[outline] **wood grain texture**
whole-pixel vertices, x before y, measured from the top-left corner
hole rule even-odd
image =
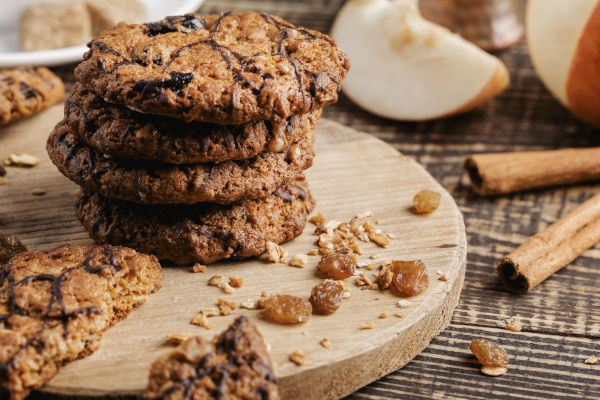
[[[379,228],[396,236],[389,247],[382,249],[372,243],[366,244],[362,262],[369,262],[369,254],[381,253],[381,260],[402,259],[422,259],[428,267],[430,286],[426,292],[411,299],[414,305],[401,310],[395,306],[398,298],[390,293],[352,288],[352,295],[334,315],[326,317],[314,316],[305,324],[286,326],[271,323],[259,318],[260,311],[238,310],[228,317],[211,318],[216,329],[208,331],[190,324],[190,320],[203,308],[214,307],[219,297],[240,303],[248,299],[258,299],[262,291],[272,294],[285,293],[308,297],[311,289],[322,280],[316,274],[317,257],[311,257],[308,266],[302,269],[255,259],[214,264],[203,274],[192,274],[190,267],[164,268],[165,282],[161,290],[125,320],[105,333],[99,350],[89,357],[68,364],[42,390],[50,393],[81,396],[134,395],[144,393],[151,362],[172,349],[164,344],[166,335],[176,333],[190,333],[208,338],[227,327],[237,315],[246,314],[256,323],[270,346],[282,399],[337,399],[404,365],[417,354],[448,324],[462,288],[466,258],[466,238],[461,214],[451,197],[413,160],[400,154],[382,141],[327,120],[321,120],[317,126],[315,150],[318,155],[314,166],[307,173],[311,189],[318,202],[318,210],[329,218],[345,221],[368,209],[380,220]],[[92,242],[72,214],[76,186],[61,175],[50,162],[42,146],[54,124],[63,114],[59,106],[37,116],[0,129],[0,142],[4,148],[30,153],[43,160],[39,166],[25,170],[10,167],[9,183],[0,188],[1,229],[18,235],[31,250],[46,250],[68,242]],[[410,210],[414,194],[425,188],[443,192],[440,207],[430,216],[415,215]],[[207,284],[210,277],[217,274],[244,277],[245,285],[230,296]],[[302,236],[284,246],[291,255],[305,253],[314,246],[315,237],[310,226]],[[287,358],[297,348],[309,355],[305,365],[298,367]],[[403,318],[376,319],[381,312],[402,312]],[[332,342],[332,349],[323,349],[318,342],[325,336]],[[44,197],[34,197],[30,193],[35,186],[47,192]],[[375,321],[374,330],[361,330],[361,324],[367,321]],[[438,270],[449,279],[444,282],[437,279]]]
[[[478,197],[471,190],[461,165],[466,156],[476,153],[538,150],[600,146],[600,131],[577,120],[550,95],[536,76],[524,42],[515,47],[495,54],[504,61],[511,75],[511,83],[507,90],[491,102],[469,113],[441,120],[418,123],[404,123],[375,117],[357,107],[342,94],[338,103],[325,109],[326,117],[381,138],[420,163],[453,195],[464,215],[469,246],[465,284],[451,323],[421,354],[403,368],[369,385],[350,396],[347,400],[422,399],[500,400],[507,399],[600,399],[600,365],[586,365],[582,362],[592,354],[600,355],[600,279],[598,273],[600,262],[600,246],[594,247],[524,297],[506,292],[493,268],[499,260],[534,234],[558,219],[600,190],[597,183],[555,188],[488,199]],[[207,13],[232,10],[251,9],[277,14],[297,24],[328,32],[335,15],[345,0],[207,0],[200,11]],[[511,367],[505,377],[493,378],[482,376],[468,348],[470,340],[479,337],[497,340],[511,353]],[[505,318],[514,317],[524,327],[522,332],[515,333],[504,330]],[[72,65],[54,70],[72,82]],[[54,228],[65,234],[67,241],[71,227],[56,223]],[[43,242],[44,233],[31,233],[30,241]]]
[[[493,199],[485,199],[473,194],[462,166],[465,156],[477,153],[538,150],[600,146],[600,130],[577,120],[550,95],[534,72],[524,41],[514,47],[495,54],[506,64],[511,76],[511,84],[503,94],[472,112],[445,119],[418,123],[392,121],[374,116],[360,109],[342,94],[339,102],[325,110],[326,117],[381,138],[422,164],[455,198],[464,215],[469,247],[465,285],[450,328],[443,332],[424,353],[400,370],[362,389],[348,399],[488,399],[520,398],[521,392],[510,393],[511,388],[527,387],[527,399],[599,399],[600,365],[582,365],[582,360],[593,354],[600,355],[600,244],[594,247],[525,296],[511,294],[504,289],[494,270],[496,264],[529,237],[554,222],[600,190],[597,182],[510,195]],[[211,12],[244,9],[255,9],[279,14],[294,23],[328,32],[337,12],[345,0],[208,0],[200,11]],[[509,372],[503,379],[484,377],[474,365],[467,342],[476,337],[492,338],[503,337],[501,343],[510,346],[511,353],[525,370],[518,373]],[[505,332],[505,318],[516,317],[524,329],[519,333]],[[532,349],[529,334],[539,335],[539,345]],[[457,356],[450,366],[447,353]],[[575,344],[567,347],[563,344],[568,340]],[[531,377],[529,370],[537,371]]]

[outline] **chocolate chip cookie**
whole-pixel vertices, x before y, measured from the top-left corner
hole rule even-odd
[[[186,205],[132,205],[126,202],[107,199],[98,194],[85,194],[79,199],[76,212],[79,219],[90,234],[97,242],[124,245],[155,255],[160,259],[182,264],[196,262],[209,263],[228,258],[240,259],[262,254],[265,250],[267,241],[278,243],[288,241],[300,235],[305,225],[307,217],[314,207],[314,202],[304,179],[297,179],[286,187],[277,190],[269,197],[259,200],[244,200],[231,205],[204,204]]]
[[[217,162],[250,158],[263,151],[282,152],[294,142],[308,135],[320,116],[322,110],[316,110],[311,113],[291,117],[281,122],[255,121],[241,125],[221,125],[196,122],[186,123],[177,119],[134,112],[125,107],[106,102],[77,83],[72,93],[65,103],[65,122],[69,131],[92,147],[103,153],[118,157],[139,160],[151,160],[174,164],[209,162]]]
[[[194,337],[186,341],[172,352],[152,363],[146,395],[148,399],[182,400],[187,399],[216,399],[241,400],[252,399],[275,400],[279,399],[272,363],[263,338],[257,328],[244,316],[239,316],[229,328],[209,342],[199,337]]]
[[[30,390],[41,386],[52,378],[65,363],[88,355],[98,348],[102,332],[124,317],[136,306],[144,302],[151,292],[160,288],[163,279],[160,265],[155,257],[142,254],[130,249],[110,246],[73,245],[60,247],[50,252],[25,252],[18,254],[0,268],[0,388],[9,391],[14,399],[24,399]]]
[[[0,124],[6,124],[31,115],[49,107],[61,101],[64,97],[64,86],[62,80],[48,69],[43,67],[36,68],[21,68],[0,70]]]
[[[105,156],[84,144],[68,131],[62,122],[55,127],[47,142],[47,150],[52,161],[64,175],[90,192],[98,192],[110,198],[148,204],[190,204],[201,202],[230,203],[240,199],[251,198],[263,198],[300,174],[305,169],[312,165],[313,157],[313,132],[290,147],[287,152],[279,153],[264,152],[250,159],[210,164],[173,165],[150,163],[142,164],[120,159],[116,159]]]
[[[340,84],[350,68],[348,58],[327,35],[295,26],[276,16],[253,12],[240,12],[203,16],[198,14],[170,17],[155,23],[136,25],[121,24],[92,40],[82,62],[75,70],[76,79],[86,87],[109,102],[123,104],[138,111],[175,117],[189,122],[193,120],[226,124],[241,124],[256,120],[282,121],[294,114],[306,113],[337,101]]]

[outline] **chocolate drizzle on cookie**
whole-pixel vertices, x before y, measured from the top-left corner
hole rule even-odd
[[[245,393],[245,398],[272,400],[277,398],[276,380],[271,368],[262,338],[245,316],[239,316],[231,326],[218,337],[210,345],[198,338],[187,344],[188,348],[194,345],[200,348],[204,347],[208,351],[193,367],[193,372],[186,378],[178,381],[176,373],[166,375],[174,380],[158,393],[149,393],[148,398],[154,400],[165,399],[177,392],[179,398],[187,400],[193,398],[195,394],[207,394],[216,399],[221,399],[240,396],[235,385],[231,385],[231,382],[243,380]],[[190,363],[186,360],[179,360],[176,362]]]
[[[87,254],[85,259],[79,264],[65,269],[58,274],[46,273],[28,276],[16,281],[13,274],[15,270],[22,267],[9,262],[1,266],[0,273],[0,299],[5,299],[4,307],[8,313],[0,315],[0,324],[10,326],[10,318],[15,315],[33,318],[42,322],[41,328],[36,332],[6,360],[0,364],[0,380],[5,379],[7,374],[13,367],[12,362],[18,354],[31,346],[44,346],[44,342],[40,338],[45,329],[51,329],[62,324],[63,334],[65,338],[69,335],[69,322],[81,315],[103,313],[100,308],[93,306],[81,307],[69,310],[64,302],[63,293],[63,285],[73,272],[80,270],[93,275],[102,275],[107,271],[114,275],[122,269],[111,246],[105,245],[100,254],[92,248]],[[45,310],[29,310],[20,305],[18,296],[16,292],[18,288],[29,285],[33,285],[39,282],[47,282],[49,287],[42,289],[37,284],[35,290],[47,290],[50,295],[47,306]],[[43,254],[50,254],[50,251]]]

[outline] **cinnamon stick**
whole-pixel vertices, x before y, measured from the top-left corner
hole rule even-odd
[[[517,293],[524,293],[532,289],[573,260],[600,240],[600,193],[594,196],[541,232],[533,236],[518,248],[503,259],[497,266],[497,271],[506,287],[510,290]]]
[[[544,187],[576,183],[600,179],[600,147],[593,148],[569,149],[560,150],[482,154],[473,155],[465,159],[464,166],[468,174],[472,186],[475,192],[481,195],[496,195]]]

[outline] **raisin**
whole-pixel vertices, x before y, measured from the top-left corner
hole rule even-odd
[[[270,319],[277,322],[285,324],[292,324],[306,322],[312,313],[312,307],[309,301],[303,298],[290,295],[280,294],[269,296],[264,305],[266,316]]]
[[[391,269],[393,273],[392,281],[396,289],[401,295],[408,296],[414,296],[421,293],[427,288],[429,283],[425,265],[421,260],[416,260],[412,261],[392,261]]]
[[[9,261],[13,256],[23,251],[27,251],[27,249],[20,241],[15,235],[9,234],[0,233],[0,263],[5,263]]]
[[[428,190],[422,190],[414,196],[413,201],[413,205],[416,212],[420,214],[423,213],[430,213],[434,211],[438,208],[440,201],[441,197],[440,193]]]
[[[343,299],[343,288],[332,280],[327,280],[313,287],[309,300],[313,308],[313,313],[327,315],[331,314],[339,308]]]
[[[7,173],[5,168],[1,165],[0,166],[0,177],[2,177],[6,175]]]
[[[484,339],[474,339],[471,343],[470,348],[473,353],[481,364],[486,367],[496,367],[507,368],[509,361],[507,352],[501,347],[494,342]]]
[[[319,270],[327,274],[329,278],[337,280],[348,278],[353,275],[356,269],[356,263],[354,258],[345,251],[339,251],[327,254],[322,257],[318,264]]]

